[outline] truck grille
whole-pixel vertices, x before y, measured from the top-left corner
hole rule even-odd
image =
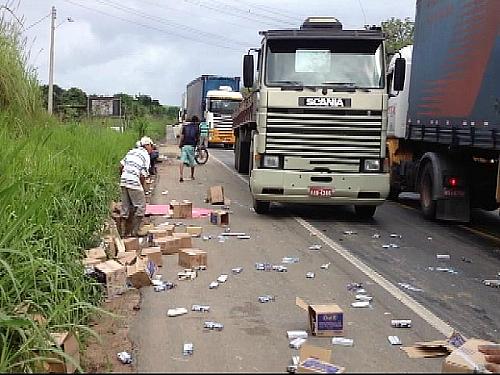
[[[215,113],[213,118],[214,128],[222,130],[228,130],[232,131],[233,125],[233,120],[231,115],[215,115]]]
[[[315,170],[327,169],[333,172],[359,172],[360,159],[365,158],[380,158],[381,152],[381,136],[382,120],[381,111],[335,110],[269,108],[267,118],[266,143],[266,153],[282,155],[286,157],[302,159],[302,166],[306,161],[307,170]],[[285,169],[296,169],[292,167],[287,168],[286,162]]]

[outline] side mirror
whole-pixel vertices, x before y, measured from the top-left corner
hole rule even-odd
[[[404,87],[405,77],[406,61],[404,58],[398,57],[395,62],[394,75],[394,91],[402,91]]]
[[[243,75],[244,87],[246,88],[250,88],[253,86],[254,80],[254,60],[253,55],[249,54],[245,55],[244,54],[243,65]]]

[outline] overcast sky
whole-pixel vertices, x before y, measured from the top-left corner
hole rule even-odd
[[[64,88],[77,87],[83,89],[87,94],[110,95],[121,92],[132,95],[145,94],[160,100],[160,104],[179,105],[187,83],[201,74],[212,74],[232,76],[241,76],[242,55],[250,48],[260,46],[259,30],[291,28],[297,28],[307,16],[336,16],[346,28],[362,28],[364,24],[377,24],[391,17],[414,19],[416,0],[180,0],[14,0],[19,2],[15,12],[23,21],[30,51],[30,62],[36,69],[40,83],[48,83],[48,68],[50,37],[50,13],[52,5],[56,7],[57,15],[55,38],[55,64],[54,83]],[[75,22],[67,22],[68,16]],[[8,0],[0,0],[1,5]]]

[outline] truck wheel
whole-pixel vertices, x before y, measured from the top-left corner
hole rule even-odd
[[[256,213],[259,214],[266,214],[269,212],[270,208],[270,202],[266,201],[263,201],[254,199],[253,202],[253,207]]]
[[[237,136],[235,140],[234,153],[234,167],[236,171],[239,171],[239,165],[240,157],[239,159],[240,153],[239,155],[240,149],[240,138],[238,137]]]
[[[376,211],[376,206],[356,205],[353,207],[355,208],[355,212],[358,217],[362,219],[369,219],[373,217]]]
[[[433,179],[433,172],[431,163],[427,163],[424,167],[422,173],[420,184],[420,199],[421,209],[424,217],[431,220],[435,219],[436,207],[436,201],[432,199],[434,182]]]

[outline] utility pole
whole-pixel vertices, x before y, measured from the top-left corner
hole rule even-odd
[[[48,95],[48,112],[51,116],[53,112],[53,84],[54,62],[54,40],[55,28],[56,14],[56,10],[55,6],[52,6],[51,19],[51,30],[50,49],[49,72]]]

